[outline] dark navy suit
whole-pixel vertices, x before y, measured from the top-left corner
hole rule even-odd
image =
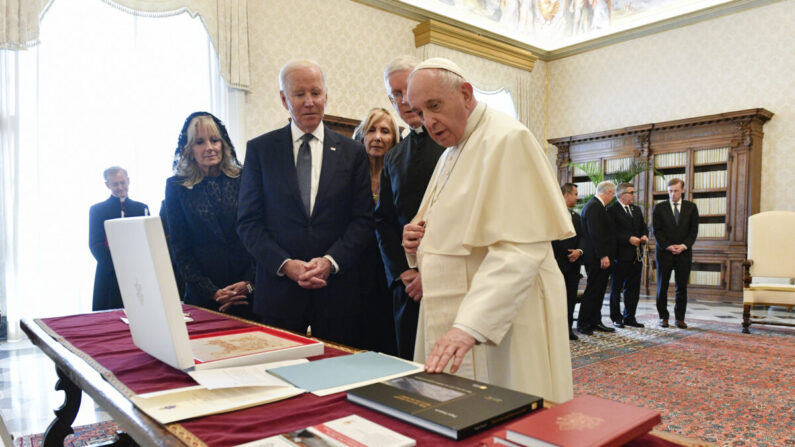
[[[249,141],[240,189],[238,216],[238,231],[245,247],[254,257],[257,264],[254,310],[265,323],[301,332],[310,324],[314,336],[355,346],[360,346],[362,309],[359,262],[374,230],[373,211],[368,162],[364,148],[361,144],[325,128],[321,172],[313,209],[310,217],[303,206],[299,191],[290,124]],[[339,271],[328,278],[326,286],[315,290],[304,289],[287,277],[276,274],[286,259],[307,260],[329,254],[339,266]]]
[[[636,322],[636,311],[639,298],[641,276],[643,264],[642,258],[638,259],[636,246],[630,244],[629,240],[631,236],[637,237],[648,236],[648,229],[641,208],[630,204],[631,216],[626,212],[624,207],[619,201],[615,202],[606,208],[612,220],[617,246],[615,258],[611,260],[613,264],[613,272],[611,280],[610,307],[610,316],[612,321],[622,323],[626,320],[630,322]],[[622,316],[620,305],[622,290],[624,294],[624,311]]]
[[[687,285],[692,264],[692,248],[697,237],[699,221],[699,213],[695,203],[681,199],[680,220],[676,223],[670,201],[666,200],[655,205],[652,215],[653,234],[656,240],[655,259],[657,266],[657,308],[660,319],[669,319],[669,313],[667,307],[667,295],[671,272],[675,271],[675,280],[676,290],[674,311],[676,320],[684,321],[687,301]],[[684,252],[675,255],[668,251],[666,247],[683,243],[687,248]]]
[[[580,272],[583,260],[583,254],[573,263],[568,260],[569,249],[578,249],[584,251],[581,222],[581,216],[572,210],[569,210],[576,235],[567,239],[552,242],[553,251],[557,262],[564,277],[567,298],[569,327],[571,328],[573,323],[573,312],[577,301],[577,297],[579,282],[582,276]]]
[[[122,217],[122,208],[126,217],[143,216],[148,208],[146,204],[134,201],[128,198],[123,203],[116,196],[110,196],[107,200],[91,206],[89,216],[89,247],[97,262],[94,284],[92,307],[93,311],[121,308],[123,304],[105,233],[104,221]]]
[[[602,269],[600,265],[601,258],[606,257],[612,261],[615,257],[616,247],[615,234],[612,228],[612,221],[608,215],[605,207],[595,195],[586,204],[581,211],[584,243],[584,262],[587,273],[587,281],[578,316],[578,329],[591,330],[597,325],[601,323],[601,309],[612,268]]]

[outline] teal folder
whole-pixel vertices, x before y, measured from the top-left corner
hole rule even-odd
[[[275,368],[268,371],[289,382],[295,386],[310,392],[349,385],[369,380],[374,380],[409,371],[415,370],[419,365],[379,353],[368,351],[368,352],[323,359],[295,365]]]

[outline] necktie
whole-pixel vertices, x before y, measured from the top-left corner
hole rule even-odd
[[[309,141],[313,138],[312,134],[307,133],[302,136],[302,142],[299,148],[296,167],[299,189],[302,202],[308,215],[312,214],[310,206],[311,202],[310,196],[311,190],[311,171],[312,159],[309,145]]]
[[[632,214],[630,209],[629,206],[626,206],[624,207],[627,213],[631,218],[632,216]]]
[[[674,212],[675,222],[678,226],[678,224],[680,213],[678,207],[678,203],[674,203]]]

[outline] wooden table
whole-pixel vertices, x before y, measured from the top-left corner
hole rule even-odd
[[[59,380],[56,389],[65,391],[65,400],[45,435],[44,446],[62,446],[64,438],[73,432],[71,426],[78,412],[82,392],[86,392],[98,404],[107,411],[124,431],[116,441],[116,445],[131,445],[176,446],[231,445],[302,428],[353,413],[417,439],[417,445],[433,445],[476,446],[478,440],[497,431],[499,427],[457,442],[345,401],[343,392],[322,398],[307,394],[271,404],[219,415],[207,416],[164,426],[137,409],[129,399],[130,395],[195,384],[188,375],[152,358],[133,346],[127,327],[119,324],[120,311],[39,320],[22,319],[21,326],[31,341],[55,362]],[[219,325],[248,324],[217,313],[195,308],[187,308],[197,322],[189,326],[189,331],[216,330]],[[708,444],[654,431],[630,444],[637,447],[682,445],[703,447]],[[343,355],[347,353],[332,345],[323,356]],[[146,377],[139,381],[132,379],[130,373]]]
[[[55,364],[58,378],[56,389],[65,391],[65,403],[55,411],[56,417],[46,430],[43,443],[44,447],[62,447],[64,438],[73,432],[71,426],[77,416],[83,391],[85,392],[111,416],[127,435],[141,445],[166,446],[187,446],[183,442],[155,420],[136,408],[131,401],[102,377],[99,372],[47,333],[34,320],[22,319],[21,327],[33,344],[40,348]],[[115,445],[132,445],[125,435],[120,435]]]

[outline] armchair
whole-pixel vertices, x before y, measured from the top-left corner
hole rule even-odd
[[[769,305],[776,305],[788,307],[795,306],[795,224],[795,211],[770,211],[756,214],[749,217],[747,258],[744,262],[743,314],[742,333],[750,333],[752,307],[756,304]],[[765,320],[760,318],[754,318],[753,323],[786,326],[795,326],[795,324]]]

